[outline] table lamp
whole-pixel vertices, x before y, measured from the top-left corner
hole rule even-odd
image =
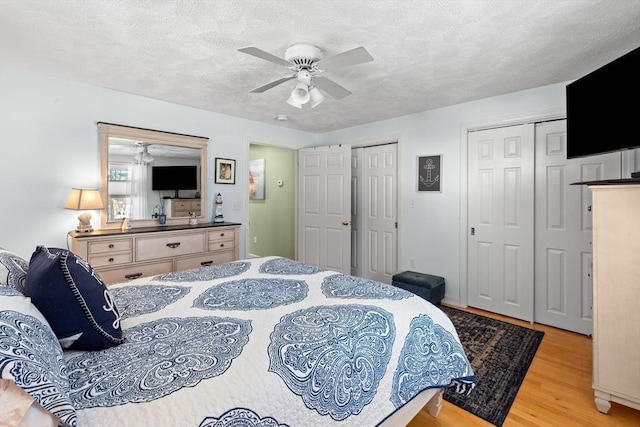
[[[98,210],[104,207],[98,189],[72,188],[71,192],[64,206],[65,209],[85,211],[78,216],[79,223],[76,230],[79,232],[89,232],[93,231],[90,221],[92,216],[87,210]]]

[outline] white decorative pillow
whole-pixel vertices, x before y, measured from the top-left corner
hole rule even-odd
[[[7,250],[0,248],[0,286],[9,286],[18,290],[19,292],[24,293],[26,281],[26,276],[28,268],[28,262],[19,256]]]
[[[70,388],[67,373],[67,367],[60,344],[46,320],[30,300],[12,287],[0,286],[0,344],[0,378],[11,380],[37,400],[40,405],[54,414],[67,425],[76,426],[76,411],[71,403],[69,395]]]

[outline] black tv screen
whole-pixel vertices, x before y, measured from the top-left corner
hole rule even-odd
[[[152,190],[156,191],[167,190],[192,190],[197,189],[197,166],[154,166],[152,169]]]
[[[638,98],[640,94],[640,47],[571,83],[566,88],[567,128],[567,158],[575,158],[632,148],[640,146],[640,134],[637,127],[639,117],[638,108]]]

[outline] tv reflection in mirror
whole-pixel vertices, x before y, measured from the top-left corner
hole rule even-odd
[[[197,190],[198,186],[198,179],[197,166],[193,165],[194,166],[152,166],[152,191],[175,191],[175,198],[179,198],[179,190]]]

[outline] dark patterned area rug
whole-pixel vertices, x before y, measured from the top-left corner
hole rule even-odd
[[[476,386],[469,395],[461,395],[452,390],[445,390],[444,399],[457,406],[497,426],[502,426],[541,341],[544,333],[482,316],[443,306],[439,306],[453,322],[477,378]]]

